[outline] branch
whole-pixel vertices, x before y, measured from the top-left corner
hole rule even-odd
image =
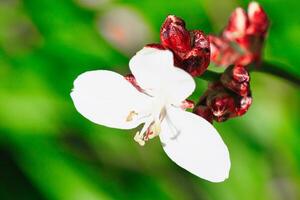
[[[270,74],[274,76],[276,76],[286,80],[294,84],[299,87],[300,87],[300,76],[297,75],[293,73],[289,72],[285,70],[282,70],[285,68],[284,65],[281,64],[279,65],[283,67],[278,67],[278,65],[264,61],[263,63],[262,61],[261,67],[258,68],[253,70],[253,71],[265,73]]]
[[[277,67],[279,66],[265,61],[259,66],[261,67],[249,66],[248,67],[249,71],[252,72],[260,72],[270,74],[277,77],[281,78],[290,82],[294,84],[299,87],[300,87],[300,77],[292,73],[285,70],[283,70],[284,66],[285,65],[279,65],[283,67]],[[216,81],[220,80],[220,77],[222,73],[215,72],[208,70],[206,72],[199,77],[200,78],[207,81]]]
[[[206,70],[199,78],[210,82],[213,81],[217,81],[219,80],[222,73],[214,72],[215,71]]]

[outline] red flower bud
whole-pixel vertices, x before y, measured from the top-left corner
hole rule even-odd
[[[213,82],[209,85],[207,90],[204,95],[200,97],[199,101],[193,112],[209,121],[212,121],[212,119],[218,122],[223,122],[230,118],[236,117],[245,114],[251,105],[252,101],[250,90],[248,92],[248,96],[240,96],[239,94],[235,93],[224,87],[223,83],[219,82]],[[234,71],[232,78],[236,81],[246,81],[250,79],[245,76],[240,76],[240,74],[243,74],[243,70],[238,68],[231,67]]]
[[[191,46],[190,42],[191,42],[189,30],[188,32],[185,27],[185,22],[181,19],[173,15],[169,15],[166,19],[161,28],[160,37],[162,45],[176,52],[185,52],[190,50]]]
[[[203,51],[205,53],[209,55],[210,53],[210,45],[208,37],[203,33],[204,32],[199,30],[195,30],[191,32],[192,36],[193,36],[192,41],[193,42],[192,44],[193,48],[198,48],[198,49]]]
[[[248,34],[252,34],[257,35],[264,37],[265,36],[269,26],[269,21],[267,15],[261,6],[256,2],[251,2],[248,7],[248,15],[250,23],[250,26],[248,30],[247,29]]]
[[[240,83],[243,82],[249,82],[250,80],[249,74],[247,70],[246,70],[244,66],[240,65],[235,65],[231,67],[226,69],[226,73],[227,72],[231,74],[233,79],[236,81]]]
[[[198,30],[193,30],[195,31],[191,31],[192,41],[192,50],[187,53],[184,57],[182,63],[182,67],[193,76],[198,76],[204,73],[208,66],[210,62],[210,45],[209,40],[202,31]]]
[[[241,116],[245,114],[248,110],[252,103],[252,98],[251,96],[247,96],[245,97],[239,97],[238,100],[238,105],[236,109],[235,115],[231,117],[240,116]]]
[[[231,15],[228,24],[223,33],[223,36],[229,40],[235,40],[238,38],[243,38],[246,33],[247,27],[248,29],[249,23],[248,18],[246,13],[243,9],[239,7],[240,8],[236,8],[234,12]]]
[[[221,82],[225,87],[241,96],[247,96],[250,92],[250,88],[249,83],[250,79],[248,71],[241,65],[233,65],[229,67],[225,70],[225,71],[221,76]]]
[[[160,35],[162,47],[163,46],[173,51],[174,57],[174,62],[175,66],[182,68],[193,76],[198,76],[204,73],[208,66],[210,62],[210,47],[209,40],[201,30],[190,31],[186,30],[184,21],[176,16],[170,15],[165,21],[162,26]]]
[[[210,53],[204,52],[204,51],[197,48],[193,48],[192,52],[191,50],[185,57],[183,61],[182,59],[180,63],[178,66],[182,68],[186,71],[193,76],[198,76],[204,73],[206,70],[209,64],[210,60]]]
[[[195,114],[200,116],[208,121],[208,122],[213,123],[213,116],[212,112],[210,108],[204,105],[199,105],[194,109],[193,113],[195,113]]]
[[[207,105],[211,110],[213,114],[215,120],[219,122],[223,122],[223,121],[227,120],[232,113],[235,113],[235,106],[236,108],[234,96],[225,90],[218,90],[213,92],[207,96]]]
[[[219,38],[214,36],[210,36],[211,46],[211,50],[212,54],[211,58],[213,62],[219,65],[227,66],[233,64],[238,64],[247,65],[251,63],[258,63],[260,62],[263,45],[265,38],[269,25],[269,21],[267,15],[259,4],[255,2],[249,3],[248,12],[247,14],[242,8],[237,8],[230,17],[228,24]]]
[[[230,44],[230,42],[223,38],[210,35],[209,36],[211,52],[211,59],[216,65],[223,66],[227,66],[233,64],[231,63],[235,63],[236,60],[239,59],[240,55]]]

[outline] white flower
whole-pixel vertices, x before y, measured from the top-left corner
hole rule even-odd
[[[142,145],[149,139],[159,135],[163,148],[167,155],[176,163],[183,168],[196,175],[204,179],[214,182],[219,182],[223,181],[228,177],[230,168],[230,160],[228,150],[215,128],[209,122],[197,115],[186,111],[181,108],[181,104],[187,97],[191,95],[195,88],[195,83],[192,77],[184,71],[178,68],[173,66],[173,56],[171,52],[167,50],[161,50],[145,47],[134,56],[129,63],[130,69],[142,91],[138,91],[135,87],[122,76],[115,72],[103,70],[91,71],[82,74],[74,81],[74,88],[71,94],[73,100],[76,108],[82,115],[94,123],[114,128],[125,129],[131,129],[136,127],[141,124],[144,124],[142,130],[137,133],[134,139]]]

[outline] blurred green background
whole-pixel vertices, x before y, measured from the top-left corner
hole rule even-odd
[[[222,183],[217,184],[208,182],[194,176],[174,164],[164,153],[157,138],[147,143],[145,147],[141,147],[133,141],[134,131],[124,131],[111,129],[96,125],[83,118],[75,109],[69,95],[74,79],[82,72],[95,69],[109,69],[124,74],[128,73],[128,62],[130,57],[146,43],[159,41],[160,26],[168,14],[174,14],[184,18],[189,29],[201,29],[208,33],[218,33],[225,25],[231,11],[238,6],[246,7],[249,1],[235,0],[218,1],[206,0],[172,1],[165,0],[59,0],[0,0],[0,199],[92,200],[97,199],[190,199],[217,200],[300,200],[300,89],[282,79],[259,73],[252,73],[252,89],[254,101],[247,115],[219,124],[215,124],[230,151],[232,166],[229,179]],[[259,2],[263,5],[272,22],[264,57],[270,61],[278,61],[290,67],[284,70],[300,75],[300,16],[298,0],[265,0]],[[208,83],[197,79],[198,88],[193,98],[200,96]]]

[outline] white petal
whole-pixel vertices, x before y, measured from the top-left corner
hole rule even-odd
[[[122,76],[114,72],[103,70],[98,70],[96,71],[92,71],[86,72],[77,77],[77,78],[74,82],[74,88],[71,94],[74,104],[79,113],[91,121],[98,124],[114,128],[127,129],[133,128],[146,121],[145,118],[141,118],[143,114],[147,113],[147,110],[150,106],[151,97],[148,96],[140,92],[136,89]],[[130,121],[127,120],[131,112],[132,120]],[[134,114],[138,112],[138,115]]]
[[[167,50],[162,50],[146,47],[141,50],[131,59],[129,64],[131,72],[132,72],[140,86],[151,94],[158,95],[164,94],[169,95],[171,103],[176,103],[180,102],[184,100],[190,95],[191,95],[195,88],[195,83],[192,77],[188,73],[181,69],[174,67],[173,60],[173,55],[171,51]]]
[[[229,176],[230,164],[230,159],[228,150],[215,128],[208,122],[204,119],[192,113],[187,112],[177,108],[169,107],[167,110],[167,115],[162,124],[160,137],[164,150],[169,157],[177,164],[188,171],[204,179],[214,182],[220,182],[225,180]]]
[[[144,89],[149,89],[160,88],[163,78],[173,65],[173,56],[171,51],[165,50],[159,50],[152,48],[146,47],[141,50],[131,59],[129,64],[131,72],[132,72],[140,86]]]
[[[188,73],[181,69],[176,67],[174,67],[170,69],[170,74],[165,84],[166,86],[166,92],[169,98],[169,103],[172,104],[176,105],[187,99],[193,92],[194,91],[196,86],[194,81],[193,79]]]

